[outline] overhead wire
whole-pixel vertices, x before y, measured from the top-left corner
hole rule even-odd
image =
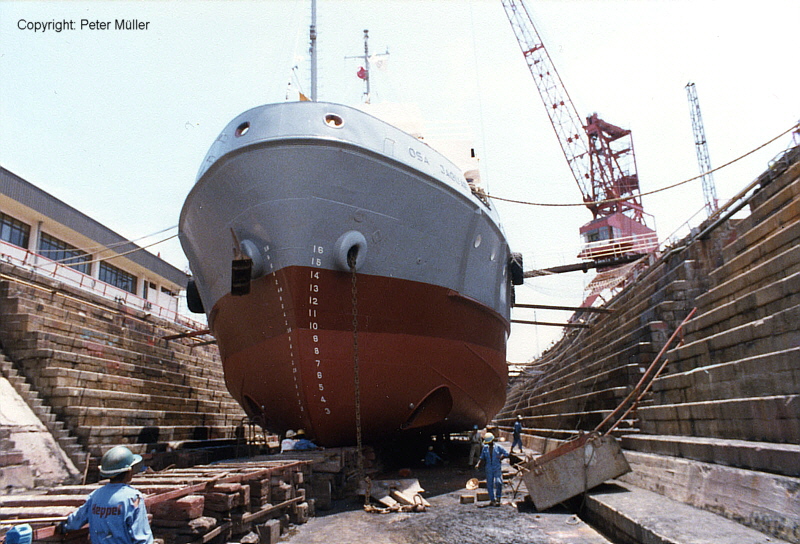
[[[174,225],[155,232],[132,240],[122,240],[122,241],[110,244],[75,248],[74,249],[88,253],[92,253],[96,251],[102,251],[107,249],[111,249],[131,243],[135,243],[141,240],[153,237],[178,227],[178,225]]]
[[[124,256],[152,247],[165,242],[178,236],[177,233],[168,237],[144,246],[138,246],[131,250],[106,257],[101,257],[91,260],[80,260],[80,256],[71,256],[58,260],[51,260],[57,264],[63,264],[67,266],[91,264]],[[96,246],[100,249],[96,253],[102,253],[105,251],[110,251],[117,247],[124,245],[133,243],[136,241],[148,238],[167,231],[177,227],[176,225],[139,238],[134,241],[126,241],[113,244],[106,246]],[[94,252],[90,250],[81,248],[74,248],[77,250],[84,251],[88,254]]]
[[[800,123],[796,123],[791,127],[757,147],[713,169],[693,177],[661,188],[646,192],[637,194],[638,197],[650,195],[669,190],[702,178],[704,176],[715,172],[733,164],[773,143],[780,138],[793,131],[800,129]],[[489,198],[506,202],[527,205],[543,207],[572,207],[592,205],[600,205],[607,204],[629,200],[631,196],[604,200],[600,201],[592,201],[577,203],[541,203],[511,199],[490,194],[486,194]]]
[[[144,246],[140,246],[125,252],[115,254],[108,257],[101,257],[88,261],[75,261],[76,257],[70,257],[57,261],[52,261],[59,264],[63,264],[71,260],[70,265],[77,264],[83,265],[86,264],[91,264],[102,261],[106,261],[131,254],[165,242],[178,236],[178,233],[175,234],[163,239]],[[99,252],[105,251],[103,249]]]

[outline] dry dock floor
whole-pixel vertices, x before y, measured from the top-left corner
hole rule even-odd
[[[513,490],[506,485],[502,507],[488,507],[486,502],[467,504],[460,504],[460,495],[474,495],[475,491],[466,490],[466,483],[470,478],[482,477],[482,472],[459,466],[448,465],[440,468],[421,468],[414,471],[412,477],[417,478],[426,491],[425,497],[431,505],[424,513],[368,513],[355,501],[339,504],[331,512],[320,512],[306,524],[294,528],[281,540],[293,544],[327,544],[334,542],[381,544],[463,544],[471,543],[516,544],[552,544],[556,543],[589,544],[606,544],[611,542],[564,508],[555,508],[545,513],[519,511],[514,503],[524,496],[524,484],[517,495],[516,501],[512,501]]]
[[[423,496],[432,505],[423,513],[367,513],[356,500],[338,501],[330,512],[320,511],[304,525],[292,527],[280,540],[292,544],[328,544],[332,542],[355,544],[626,544],[775,544],[784,542],[722,517],[619,482],[607,483],[592,490],[583,498],[575,498],[571,508],[580,507],[589,524],[562,505],[543,512],[519,506],[527,492],[523,483],[514,496],[517,479],[505,486],[502,507],[488,507],[486,502],[461,504],[461,496],[477,493],[466,488],[468,479],[483,476],[483,472],[466,467],[463,460],[455,459],[453,463],[437,468],[417,468],[412,474],[426,491]],[[395,474],[387,474],[385,478],[397,478]]]

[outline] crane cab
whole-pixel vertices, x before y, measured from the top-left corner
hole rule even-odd
[[[583,259],[601,262],[612,261],[625,257],[650,253],[656,250],[658,246],[658,241],[656,232],[643,223],[631,218],[621,212],[600,217],[580,227],[580,233],[582,240],[582,247],[578,257]]]

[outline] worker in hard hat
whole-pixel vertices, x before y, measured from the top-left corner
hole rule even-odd
[[[480,454],[482,446],[482,439],[479,430],[478,425],[473,425],[473,428],[469,436],[470,445],[469,460],[469,465],[470,467],[474,466],[479,459]]]
[[[107,484],[91,493],[84,504],[59,525],[60,533],[79,529],[88,523],[91,543],[107,544],[152,544],[154,540],[148,520],[143,494],[129,485],[133,477],[134,469],[142,462],[142,457],[132,453],[126,446],[117,446],[107,451],[100,461],[100,477],[111,479]]]
[[[291,429],[286,432],[285,437],[281,442],[281,446],[280,451],[282,453],[293,450],[296,442],[295,436],[295,432]]]
[[[510,450],[511,453],[514,453],[514,449],[517,445],[519,447],[521,454],[523,451],[523,446],[521,438],[522,424],[522,416],[517,414],[513,427],[513,437],[512,444]]]
[[[307,437],[304,430],[300,428],[296,434],[297,441],[296,441],[294,446],[294,450],[301,451],[307,451],[319,449],[317,445]]]
[[[485,467],[486,481],[491,506],[500,506],[501,504],[503,482],[501,464],[503,459],[509,457],[508,453],[502,446],[495,444],[495,437],[490,431],[484,435],[482,452],[476,468],[483,462]]]

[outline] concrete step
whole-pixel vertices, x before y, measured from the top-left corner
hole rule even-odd
[[[666,498],[662,495],[619,482],[598,487],[588,493],[585,500],[585,518],[616,542],[620,544],[773,544],[786,542],[715,514]]]
[[[752,216],[738,225],[737,231],[743,233],[723,249],[723,256],[727,262],[739,255],[746,253],[749,248],[755,247],[775,234],[779,233],[788,228],[800,218],[800,199],[795,195],[786,195],[794,199],[789,202],[784,202],[783,206],[766,218],[762,220],[752,228],[747,228]],[[789,192],[796,191],[796,187],[788,186],[784,190]]]
[[[700,334],[708,336],[763,318],[793,306],[800,304],[800,271],[757,289],[753,289],[730,301],[712,308],[703,308],[702,312],[690,322],[688,329],[692,335]]]
[[[185,356],[178,357],[158,355],[170,353],[166,350],[156,353],[154,348],[143,345],[139,346],[139,351],[89,340],[61,331],[46,331],[34,328],[27,328],[18,334],[14,342],[13,355],[20,365],[27,359],[38,357],[44,350],[67,352],[77,356],[90,357],[107,361],[116,361],[135,365],[140,371],[156,375],[167,373],[185,373],[220,380],[224,379],[220,364],[210,364],[209,359]]]
[[[750,214],[739,223],[740,232],[748,231],[756,228],[761,224],[768,220],[777,212],[781,210],[800,195],[800,180],[796,177],[800,171],[800,163],[793,165],[777,179],[759,188],[758,192],[754,195],[750,203]]]
[[[109,391],[112,399],[121,397],[116,393],[131,394],[152,403],[159,402],[159,406],[151,406],[158,409],[178,409],[183,406],[192,406],[196,409],[209,408],[217,411],[221,406],[234,407],[233,399],[222,384],[215,384],[187,377],[186,384],[169,383],[153,379],[113,378],[106,374],[69,368],[51,367],[41,371],[40,382],[40,389],[48,395],[52,406],[58,411],[61,407],[74,404],[84,396],[102,400],[102,392]]]
[[[100,457],[110,445],[125,444],[142,444],[163,442],[197,440],[205,436],[224,438],[232,436],[235,426],[232,421],[231,425],[217,426],[163,426],[156,428],[140,426],[105,426],[87,427],[76,429],[75,433],[81,441],[87,441],[92,445],[89,449]]]
[[[566,394],[560,397],[548,394],[531,396],[529,403],[526,407],[519,406],[514,410],[516,414],[521,415],[525,418],[548,414],[593,410],[613,409],[628,395],[629,387],[617,387],[599,390],[582,393],[574,389],[561,392]],[[575,396],[566,396],[571,394]]]
[[[658,435],[700,436],[715,438],[752,440],[770,442],[781,442],[800,443],[800,395],[772,395],[760,397],[743,398],[665,405],[645,406],[638,408],[639,426],[644,433]]]
[[[198,413],[191,411],[172,411],[145,409],[88,407],[84,406],[69,406],[62,409],[63,416],[74,426],[80,427],[88,426],[131,425],[144,427],[177,426],[187,425],[202,426],[226,423],[225,415],[217,413]]]
[[[50,392],[50,396],[55,406],[68,406],[80,400],[80,405],[89,407],[118,408],[129,408],[133,406],[146,406],[150,409],[161,410],[177,409],[182,410],[190,410],[196,413],[227,413],[239,415],[245,417],[244,412],[238,403],[225,391],[208,390],[216,395],[213,399],[195,398],[158,395],[150,393],[137,393],[122,391],[118,389],[111,390],[105,389],[92,389],[76,387],[55,387]]]
[[[758,320],[725,330],[711,336],[689,337],[690,341],[669,351],[667,355],[670,361],[670,370],[681,372],[704,366],[743,359],[767,353],[780,352],[800,346],[800,329],[796,326],[800,319],[800,305],[796,305]]]
[[[41,298],[23,298],[18,294],[12,298],[0,299],[0,307],[4,314],[4,333],[18,336],[30,330],[60,333],[76,339],[80,344],[96,349],[110,350],[116,348],[149,353],[161,359],[197,359],[197,353],[193,353],[194,348],[192,340],[176,340],[166,341],[161,337],[183,332],[185,328],[167,323],[155,324],[115,312],[111,320],[94,317],[93,313],[80,308],[65,308],[61,306],[55,306],[53,302],[42,303]]]
[[[789,395],[797,392],[797,362],[800,358],[800,346],[794,348],[777,352],[766,353],[743,359],[695,368],[684,372],[679,372],[669,364],[666,368],[666,373],[654,381],[652,387],[653,404],[660,405],[728,399],[756,397],[766,392],[782,395]]]
[[[638,434],[621,436],[621,446],[626,450],[676,457],[746,469],[791,476],[800,476],[800,445],[752,441],[744,440],[718,439],[703,437]]]
[[[38,389],[48,393],[52,387],[87,387],[99,389],[119,387],[121,383],[130,386],[121,389],[135,392],[141,390],[141,384],[149,384],[161,390],[169,391],[174,388],[175,395],[180,396],[179,390],[216,391],[225,391],[224,382],[216,377],[206,377],[177,372],[167,372],[153,373],[144,371],[135,364],[55,350],[36,350],[29,359],[22,361],[23,365],[37,366]]]
[[[725,274],[726,265],[711,272],[710,277],[719,279],[717,285],[697,298],[697,304],[699,308],[712,308],[725,303],[730,302],[757,289],[800,271],[800,245],[789,245],[785,250],[764,260],[755,262],[749,267],[733,271],[729,271]]]
[[[796,543],[800,534],[800,478],[792,477],[661,455],[643,453],[626,450],[625,456],[633,470],[618,479],[626,484],[657,493],[661,496],[707,511],[715,513],[767,534]]]

